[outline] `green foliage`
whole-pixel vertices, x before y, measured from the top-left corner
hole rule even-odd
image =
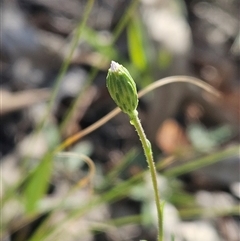
[[[130,55],[131,60],[132,62],[138,70],[143,71],[147,69],[147,58],[145,50],[144,42],[143,37],[143,32],[141,27],[140,20],[137,16],[134,15],[129,23],[127,28],[128,44]]]
[[[185,174],[201,168],[215,163],[220,161],[227,157],[237,155],[237,154],[239,150],[239,146],[234,146],[227,149],[222,150],[212,154],[207,155],[191,161],[172,168],[164,172],[164,175],[168,177],[177,177],[177,176]]]
[[[225,125],[220,127],[214,128],[216,129],[210,130],[206,129],[204,126],[198,123],[197,125],[196,123],[188,126],[187,130],[192,143],[196,149],[202,152],[208,152],[212,150],[228,140],[233,137],[233,130],[230,125]]]
[[[172,57],[170,52],[165,49],[161,49],[159,52],[158,57],[158,65],[161,70],[163,70],[167,69],[170,65],[172,61]]]
[[[24,192],[26,209],[27,213],[31,213],[35,212],[37,207],[36,206],[38,202],[45,194],[48,187],[52,171],[52,163],[53,155],[48,153],[47,153],[40,163],[36,168],[31,174],[27,182],[26,188]]]

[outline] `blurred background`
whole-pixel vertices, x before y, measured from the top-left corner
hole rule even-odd
[[[140,99],[138,110],[141,121],[152,145],[158,173],[160,196],[165,201],[164,218],[165,241],[239,241],[240,160],[239,156],[240,84],[239,80],[240,44],[239,19],[240,2],[236,0],[114,0],[50,0],[1,0],[1,124],[0,128],[1,142],[1,240],[6,241],[66,241],[155,241],[157,236],[157,218],[151,182],[146,161],[137,135],[125,114],[121,113],[87,135],[82,132],[107,114],[116,107],[106,88],[106,76],[111,60],[121,63],[129,70],[141,90],[160,79],[171,76],[191,76],[201,79],[221,93],[219,98],[189,83],[174,83],[155,89]],[[82,134],[82,138],[72,141],[76,132]],[[67,139],[68,143],[60,148],[61,143]]]

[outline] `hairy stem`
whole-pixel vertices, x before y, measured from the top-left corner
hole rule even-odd
[[[130,122],[135,128],[139,136],[148,164],[151,176],[154,193],[156,206],[157,210],[158,220],[158,241],[163,241],[163,215],[162,210],[163,212],[162,206],[160,200],[160,195],[158,189],[157,177],[157,173],[153,157],[152,151],[151,144],[147,138],[144,131],[139,118],[138,117],[138,113],[136,110],[130,117]]]

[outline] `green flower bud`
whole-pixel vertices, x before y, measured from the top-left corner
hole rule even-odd
[[[131,116],[136,110],[138,103],[138,97],[137,92],[136,85],[133,79],[127,69],[121,65],[113,61],[112,61],[110,67],[108,71],[107,80],[107,87],[110,94],[110,95],[120,109],[125,113]]]

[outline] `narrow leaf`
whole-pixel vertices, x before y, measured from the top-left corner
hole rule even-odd
[[[131,60],[136,67],[140,70],[145,70],[147,67],[147,59],[145,51],[142,28],[141,29],[141,24],[138,18],[133,16],[127,27],[128,46]]]
[[[36,205],[38,201],[42,198],[46,191],[48,186],[49,180],[51,174],[52,160],[53,155],[48,153],[44,157],[41,162],[36,168],[28,180],[24,195],[25,196],[25,200],[26,210],[28,213],[33,213],[36,209]]]

